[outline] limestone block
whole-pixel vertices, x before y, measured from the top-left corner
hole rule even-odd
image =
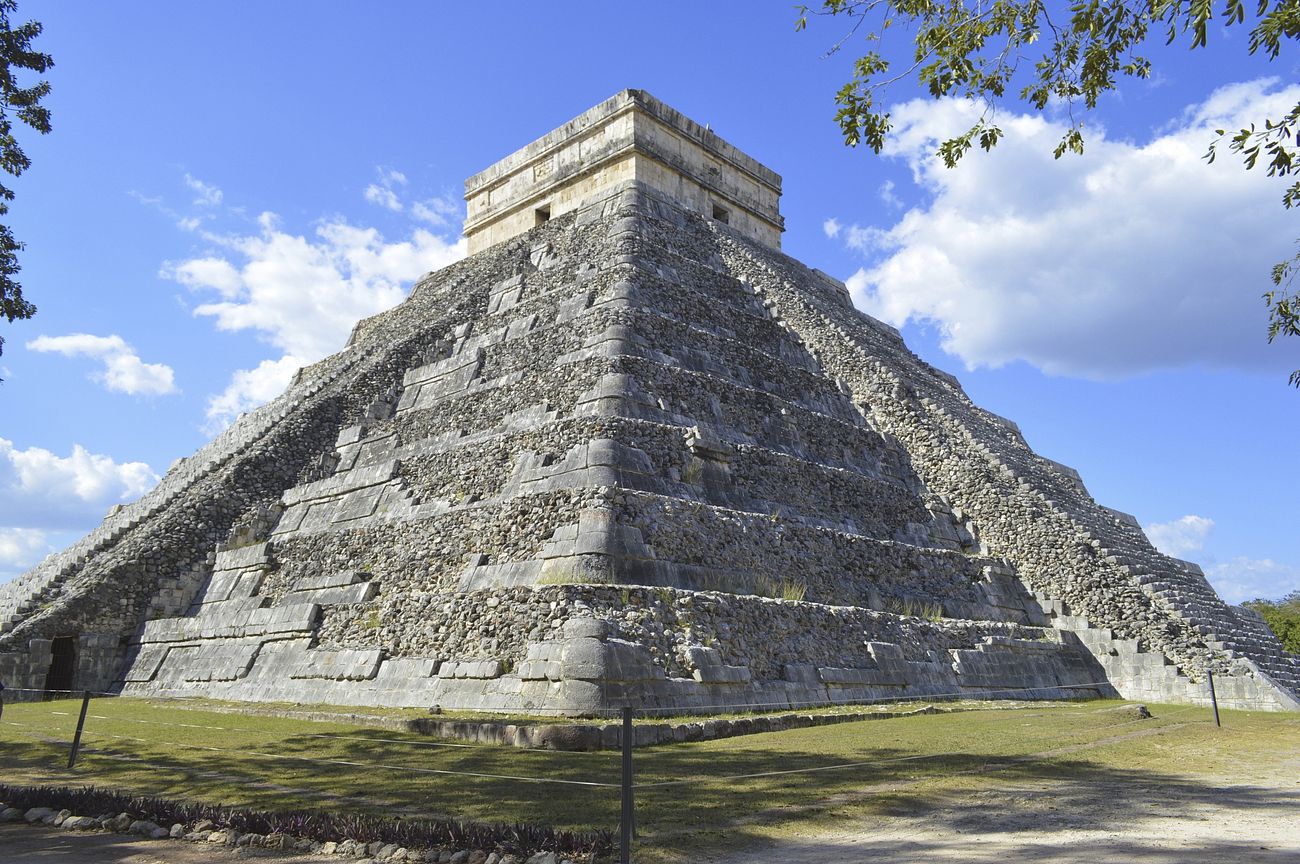
[[[510,322],[508,326],[505,339],[511,340],[519,338],[527,334],[532,330],[536,323],[537,318],[537,314],[531,314]]]
[[[566,679],[578,679],[595,680],[610,677],[610,654],[604,642],[595,638],[572,638],[564,641],[561,645],[559,660],[561,676]]]
[[[820,684],[817,667],[810,664],[785,664],[783,668],[784,680],[802,684]]]
[[[556,324],[563,324],[581,315],[592,304],[593,293],[589,291],[559,302],[557,310]]]
[[[488,313],[492,314],[513,308],[518,302],[523,292],[523,283],[521,275],[517,275],[492,286],[489,293],[489,300]]]
[[[258,570],[227,570],[214,572],[197,601],[202,604],[225,601],[232,599],[244,599],[252,597],[260,587],[265,571]]]
[[[883,666],[905,662],[905,658],[901,646],[893,643],[867,641],[866,646],[873,659],[878,665]]]
[[[1135,516],[1119,510],[1104,506],[1098,505],[1101,509],[1123,524],[1141,531],[1141,526],[1139,521]]]
[[[142,646],[140,650],[124,676],[124,682],[146,682],[152,680],[167,657],[170,646],[163,644]]]
[[[396,460],[387,460],[381,463],[355,468],[343,474],[295,487],[285,491],[281,501],[288,507],[305,502],[340,496],[346,493],[385,483],[392,479],[400,465]]]
[[[198,627],[193,625],[193,619],[181,618],[168,618],[166,619],[156,619],[146,622],[142,630],[140,638],[142,643],[183,641],[187,639],[198,638]]]
[[[382,653],[379,649],[364,649],[362,650],[341,650],[333,651],[313,650],[300,660],[296,668],[290,673],[290,677],[297,679],[362,680],[374,679],[381,663]]]
[[[501,563],[480,565],[471,563],[461,575],[459,585],[459,591],[466,592],[487,590],[495,588],[536,584],[546,562],[539,560]]]
[[[334,523],[344,523],[369,517],[376,512],[383,488],[373,488],[363,491],[358,491],[350,494],[335,504],[332,512],[330,521]]]
[[[270,561],[269,543],[261,543],[236,549],[217,551],[213,571],[237,570],[268,565]]]
[[[872,685],[877,686],[903,686],[906,682],[906,678],[894,670],[833,667],[817,667],[819,681],[827,685],[850,686]]]
[[[433,677],[437,672],[442,661],[435,658],[389,658],[382,661],[376,677],[379,682],[393,682],[404,685],[413,679],[427,679]]]
[[[367,602],[375,598],[379,592],[379,583],[371,581],[342,586],[312,590],[298,590],[286,594],[281,601],[282,605],[313,603],[323,606],[348,605]]]
[[[520,663],[517,670],[517,673],[520,679],[525,681],[536,680],[546,680],[548,677],[546,673],[548,665],[551,661],[543,660],[525,660]]]
[[[272,533],[274,537],[299,531],[305,522],[311,508],[308,504],[299,504],[288,507],[282,515],[276,527]]]
[[[403,389],[442,379],[463,375],[465,369],[479,366],[483,359],[481,347],[467,350],[462,346],[460,352],[449,358],[439,360],[407,371],[403,377]]]
[[[751,679],[750,671],[747,667],[718,664],[714,666],[703,666],[696,669],[693,673],[694,681],[702,683],[725,684],[739,684],[748,683]]]
[[[503,432],[515,431],[535,428],[548,422],[557,416],[551,409],[548,403],[544,401],[522,409],[506,414],[494,431]]]
[[[518,675],[521,680],[544,680],[557,682],[563,679],[563,667],[560,660],[542,659],[540,660],[529,660],[521,663],[518,670]]]
[[[610,626],[606,620],[592,617],[577,617],[566,620],[561,629],[566,639],[576,639],[583,638],[599,640],[604,640],[609,636]]]
[[[495,659],[476,660],[445,661],[440,666],[437,674],[440,679],[494,679],[501,677],[504,672],[504,664],[502,660]]]
[[[368,574],[355,570],[346,570],[325,575],[299,580],[293,587],[292,591],[311,591],[350,586],[366,580]]]
[[[721,666],[722,662],[718,650],[709,647],[700,645],[688,646],[685,652],[687,661],[694,667],[709,666]]]
[[[252,666],[262,644],[257,641],[223,641],[216,644],[202,644],[192,649],[175,649],[169,653],[169,660],[180,659],[181,678],[188,682],[230,681],[244,677]],[[174,656],[185,652],[183,658]]]
[[[344,428],[340,431],[336,440],[336,448],[342,448],[359,442],[364,434],[364,427],[361,425],[352,425]]]
[[[607,466],[617,468],[621,471],[640,474],[653,475],[657,473],[647,454],[642,450],[608,439],[596,439],[589,442],[587,449],[587,464],[591,466]]]
[[[529,643],[526,648],[526,661],[546,661],[560,658],[563,648],[563,642],[551,641]]]

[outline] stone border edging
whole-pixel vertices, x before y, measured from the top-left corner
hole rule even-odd
[[[57,810],[50,806],[37,806],[24,810],[0,804],[0,823],[24,823],[35,826],[41,825],[73,831],[126,834],[148,840],[178,840],[229,847],[254,847],[282,852],[338,856],[372,862],[403,861],[415,864],[573,864],[609,860],[609,856],[595,853],[563,854],[551,851],[517,854],[501,851],[451,847],[409,848],[384,840],[367,842],[348,840],[323,842],[308,836],[297,836],[286,833],[259,834],[221,827],[207,818],[194,823],[174,823],[169,828],[127,812],[97,816],[75,815],[68,809]]]
[[[617,722],[597,723],[513,723],[489,720],[441,720],[434,717],[404,718],[358,713],[260,707],[251,703],[247,706],[206,706],[200,709],[220,713],[278,717],[316,722],[352,723],[361,726],[476,743],[524,748],[575,751],[615,750],[621,748],[621,724]],[[908,710],[860,711],[831,714],[795,712],[677,723],[642,723],[634,726],[634,748],[708,740],[858,721],[894,719],[912,716],[982,710],[1006,710],[1023,706],[1019,702],[1004,705],[954,706],[927,705]],[[1035,707],[1064,704],[1056,702],[1034,702]]]

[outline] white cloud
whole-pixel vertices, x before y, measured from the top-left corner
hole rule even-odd
[[[449,196],[440,196],[413,203],[410,208],[410,213],[412,217],[436,227],[440,227],[448,225],[461,214],[459,204]]]
[[[1254,599],[1279,599],[1300,588],[1300,568],[1280,564],[1270,559],[1254,559],[1240,556],[1225,563],[1216,564],[1206,568],[1206,576],[1221,597],[1227,602],[1237,604]]]
[[[286,389],[296,371],[308,363],[293,355],[286,355],[277,360],[265,360],[253,369],[235,371],[230,383],[223,392],[210,398],[207,412],[209,421],[204,430],[214,434],[219,431],[237,416],[274,398]]]
[[[405,186],[408,182],[405,175],[396,170],[381,167],[377,169],[379,177],[378,183],[368,185],[364,192],[364,196],[367,201],[378,205],[395,212],[402,212],[404,207],[396,191],[396,187]]]
[[[1179,558],[1187,558],[1190,554],[1201,550],[1207,537],[1215,524],[1210,518],[1190,514],[1169,522],[1144,525],[1143,530],[1153,545],[1164,554]]]
[[[1085,155],[1053,159],[1051,152],[1065,128],[1040,116],[998,116],[1007,138],[991,153],[972,152],[956,170],[945,169],[933,154],[938,141],[971,126],[981,108],[963,100],[916,100],[892,108],[895,132],[886,154],[905,161],[929,199],[886,230],[853,226],[842,235],[874,260],[847,280],[859,308],[898,326],[912,320],[938,326],[943,347],[971,368],[1023,360],[1047,372],[1102,379],[1197,363],[1217,367],[1288,370],[1295,367],[1294,345],[1265,343],[1266,310],[1259,296],[1268,286],[1268,267],[1294,252],[1295,231],[1280,207],[1281,185],[1258,170],[1248,172],[1226,151],[1212,166],[1202,159],[1216,128],[1234,129],[1282,113],[1300,101],[1300,85],[1281,87],[1269,80],[1222,87],[1144,144],[1112,139],[1101,129],[1091,129]]]
[[[0,527],[0,573],[8,571],[22,572],[37,563],[53,550],[47,536],[47,532],[31,528],[12,528]]]
[[[0,525],[40,530],[84,527],[87,520],[99,520],[110,505],[135,500],[155,485],[159,478],[145,462],[117,463],[109,456],[91,453],[79,445],[74,445],[69,456],[60,456],[48,450],[36,447],[18,450],[11,441],[0,438]]]
[[[857,224],[853,224],[843,231],[845,246],[865,253],[869,253],[887,247],[889,240],[889,235],[887,231],[871,226],[861,226]],[[860,270],[851,278],[855,280],[861,280],[864,271]]]
[[[395,212],[399,212],[404,208],[395,192],[389,187],[371,184],[364,190],[364,196],[367,201],[379,205]]]
[[[903,207],[904,203],[895,193],[896,184],[891,180],[887,180],[878,188],[878,195],[882,202],[893,208],[898,209]]]
[[[1300,587],[1300,569],[1279,563],[1269,559],[1253,559],[1243,556],[1239,556],[1226,563],[1209,563],[1203,568],[1207,579],[1225,602],[1237,604],[1256,598],[1277,599]],[[1216,523],[1210,518],[1190,514],[1169,522],[1144,525],[1143,530],[1151,541],[1162,553],[1175,557],[1185,559],[1203,550],[1205,542]]]
[[[187,260],[177,265],[166,262],[158,274],[164,278],[170,278],[192,289],[211,288],[216,290],[224,297],[234,298],[238,295],[241,285],[239,273],[229,262],[223,259],[210,257]]]
[[[223,192],[217,187],[203,182],[186,173],[184,179],[185,185],[197,194],[192,203],[198,206],[219,206],[223,199]]]
[[[839,235],[842,227],[841,223],[836,218],[832,217],[825,220],[822,227],[826,237],[833,239]]]
[[[173,370],[168,365],[144,363],[129,344],[118,335],[98,336],[82,333],[77,333],[57,337],[41,336],[27,343],[27,349],[39,352],[54,352],[68,357],[87,356],[103,362],[103,371],[91,375],[92,379],[99,381],[109,390],[135,395],[162,395],[176,392]]]
[[[191,289],[216,291],[218,297],[195,308],[195,314],[211,317],[220,330],[253,330],[282,352],[282,357],[236,373],[227,388],[209,401],[209,423],[220,425],[281,391],[296,369],[341,349],[356,321],[400,303],[411,280],[465,256],[464,240],[450,241],[423,229],[415,229],[407,241],[387,242],[377,229],[354,226],[340,219],[319,224],[311,237],[282,231],[275,214],[265,213],[259,219],[259,233],[211,238],[223,247],[223,253],[166,265],[163,272]]]

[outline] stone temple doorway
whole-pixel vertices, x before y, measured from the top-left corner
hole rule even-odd
[[[44,688],[47,694],[59,691],[72,691],[76,665],[76,637],[59,637],[52,640],[51,647],[51,661],[47,675]]]

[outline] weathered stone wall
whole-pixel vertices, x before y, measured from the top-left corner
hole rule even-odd
[[[1007,556],[1031,590],[1061,601],[1090,622],[1169,658],[1188,675],[1199,678],[1209,661],[1220,674],[1249,675],[1235,659],[1249,659],[1285,688],[1300,689],[1300,665],[1260,632],[1250,630],[1216,597],[1194,566],[1158,554],[1143,535],[1133,519],[1096,504],[1072,470],[1032,453],[1014,425],[971,404],[954,379],[916,359],[892,329],[851,308],[844,292],[790,259],[767,252],[730,233],[709,226],[716,241],[695,251],[695,255],[721,254],[734,274],[770,303],[775,312],[804,338],[828,373],[843,380],[872,424],[904,444],[922,481],[974,525],[992,553]]]
[[[1211,650],[1239,705],[1281,706],[1238,657],[1144,585],[1133,568],[1161,560],[1123,519],[1093,504],[1076,476],[1032,454],[1011,425],[970,405],[953,380],[916,360],[892,330],[850,309],[843,287],[635,183],[421,281],[403,305],[358,324],[347,350],[304,371],[262,434],[200,473],[156,519],[127,530],[113,549],[93,555],[70,588],[0,641],[0,662],[35,683],[49,662],[39,642],[70,631],[95,634],[78,687],[117,680],[129,691],[255,699],[592,712],[624,703],[684,708],[772,700],[783,703],[963,693],[1055,696],[1112,692],[1106,678],[1166,682],[1151,691],[1183,698]],[[1093,661],[1127,638],[1124,664]],[[1159,565],[1169,579],[1188,572],[1184,565]]]
[[[629,182],[641,183],[670,197],[677,205],[712,218],[716,204],[724,209],[720,214],[734,229],[778,249],[784,224],[779,212],[781,177],[711,132],[643,91],[625,90],[465,181],[467,211],[465,230],[471,255],[527,232],[541,220],[571,213],[593,197],[603,196]]]

